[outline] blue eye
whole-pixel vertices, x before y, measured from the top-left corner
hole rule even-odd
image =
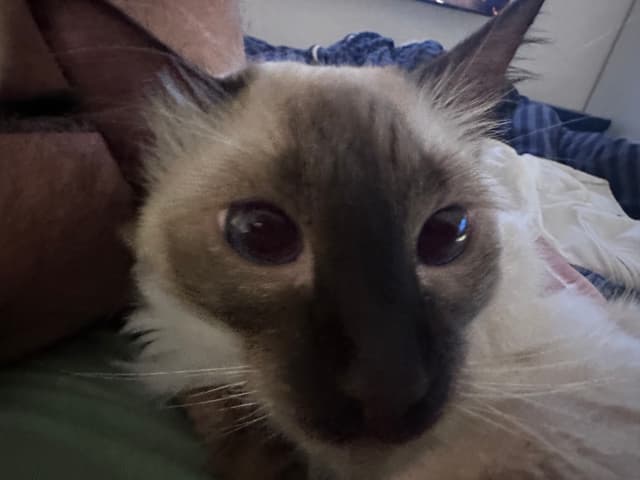
[[[470,224],[466,210],[457,206],[451,206],[438,211],[432,215],[424,224],[419,235],[417,245],[417,255],[422,263],[429,266],[440,266],[450,263],[460,256],[464,251],[469,239]]]

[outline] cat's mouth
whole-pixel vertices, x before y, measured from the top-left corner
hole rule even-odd
[[[298,423],[313,437],[325,442],[345,447],[356,444],[360,447],[385,445],[390,446],[399,446],[418,439],[437,423],[445,411],[451,388],[451,376],[442,374],[435,377],[426,391],[416,400],[410,403],[398,401],[398,397],[407,398],[390,391],[388,396],[372,400],[358,400],[345,396],[325,397],[321,408],[311,412],[302,410],[302,414],[298,415]]]

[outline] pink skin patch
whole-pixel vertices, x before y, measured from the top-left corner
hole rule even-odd
[[[536,241],[540,251],[547,262],[547,269],[548,273],[547,282],[547,293],[553,293],[568,288],[574,289],[583,295],[588,296],[601,303],[605,303],[606,299],[601,294],[586,278],[573,268],[549,242],[541,236]]]

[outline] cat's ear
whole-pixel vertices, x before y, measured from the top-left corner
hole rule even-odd
[[[247,86],[253,69],[249,68],[223,76],[217,77],[212,76],[195,65],[180,58],[175,58],[170,63],[170,67],[160,74],[162,86],[164,93],[169,95],[175,103],[179,105],[187,103],[199,108],[206,112],[210,111],[221,103],[231,99]]]
[[[542,7],[544,0],[514,0],[502,13],[495,17],[476,32],[449,51],[431,62],[417,68],[413,73],[414,78],[420,87],[441,89],[437,94],[445,96],[456,95],[455,99],[447,98],[455,103],[468,102],[478,104],[484,99],[492,98],[500,93],[508,83],[509,66],[517,50],[525,40],[525,35]]]
[[[253,76],[253,69],[249,68],[223,77],[215,77],[182,59],[176,59],[160,75],[158,86],[151,92],[145,116],[149,127],[150,135],[142,168],[143,177],[148,187],[162,177],[173,164],[189,157],[195,146],[204,138],[219,138],[218,128],[231,105],[247,87]]]

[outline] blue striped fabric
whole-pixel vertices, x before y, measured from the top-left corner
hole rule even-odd
[[[582,118],[563,123],[557,110],[552,106],[530,100],[513,89],[496,111],[505,122],[505,127],[500,133],[502,139],[520,153],[528,153],[557,161],[588,173],[608,180],[614,195],[627,214],[634,218],[640,218],[640,144],[623,139],[613,139],[600,132],[591,132],[571,127]],[[364,32],[350,35],[328,47],[314,46],[307,49],[299,49],[283,46],[274,46],[262,40],[249,36],[245,37],[245,49],[248,59],[255,62],[274,61],[296,61],[309,64],[362,66],[367,65],[383,66],[394,65],[409,71],[441,54],[444,50],[441,44],[432,40],[396,46],[393,40],[372,32]],[[625,291],[625,287],[611,282],[600,275],[580,267],[575,267],[607,298],[612,298]]]
[[[627,288],[623,285],[610,281],[601,275],[579,266],[572,266],[591,282],[600,292],[606,299],[611,300],[626,296],[634,298],[640,301],[640,293],[639,291]]]
[[[543,103],[532,101],[526,97],[520,95],[513,111],[504,140],[521,153],[528,153],[557,161],[595,176],[608,180],[614,196],[628,215],[633,218],[640,219],[640,143],[635,143],[625,139],[614,139],[601,132],[584,132],[571,130],[571,125],[562,122],[556,110],[552,107]]]

